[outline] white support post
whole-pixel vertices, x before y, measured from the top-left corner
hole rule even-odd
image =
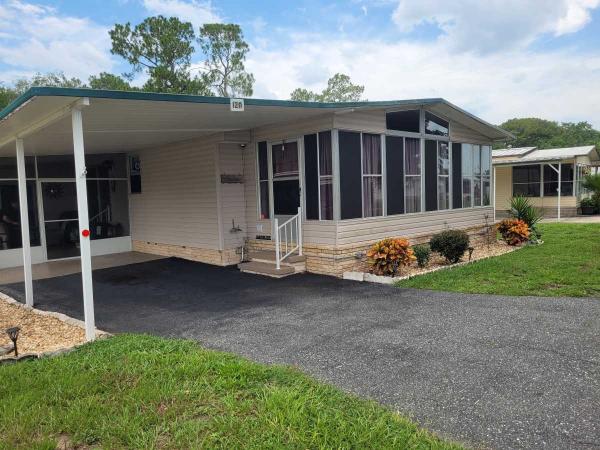
[[[89,226],[89,220],[87,198],[87,184],[82,117],[82,112],[80,108],[74,108],[72,111],[72,123],[74,155],[77,198],[81,262],[85,325],[86,339],[90,341],[95,339],[95,330],[94,307],[92,274],[91,257],[91,248]]]
[[[493,200],[492,198],[493,204],[493,222],[496,223],[496,166],[494,166],[493,169],[492,181],[493,191]]]
[[[562,175],[561,177],[562,167],[562,163],[559,162],[558,167],[558,204],[557,217],[557,221],[561,221],[561,185],[562,179],[561,181]]]
[[[280,268],[280,246],[279,229],[279,225],[278,218],[274,218],[273,220],[275,237],[275,243],[276,269],[279,270]]]
[[[300,207],[299,206],[298,211],[297,232],[298,236],[299,256],[302,256],[303,249],[302,248],[303,244],[302,231],[302,208]]]
[[[34,303],[33,298],[32,275],[32,266],[30,242],[28,205],[26,179],[26,173],[24,149],[23,139],[16,139],[16,153],[18,173],[18,181],[19,203],[21,230],[21,237],[23,257],[24,284],[25,286],[25,300],[27,306],[33,307]]]

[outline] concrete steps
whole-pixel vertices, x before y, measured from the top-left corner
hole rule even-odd
[[[280,269],[276,269],[275,258],[275,251],[261,250],[249,252],[249,262],[239,263],[238,268],[243,272],[267,276],[275,278],[281,278],[298,273],[302,273],[306,271],[306,257],[294,254],[287,257],[280,265]]]

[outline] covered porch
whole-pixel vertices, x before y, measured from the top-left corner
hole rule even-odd
[[[233,206],[234,218],[224,217],[221,195],[228,193],[220,184],[229,182],[219,175],[220,151],[232,149],[233,158],[243,158],[241,152],[252,139],[250,130],[270,124],[308,119],[325,114],[326,104],[304,104],[300,107],[290,107],[289,102],[246,100],[178,95],[101,91],[83,89],[33,88],[0,112],[0,156],[9,168],[7,179],[0,170],[0,182],[8,184],[7,195],[1,203],[4,229],[0,231],[0,268],[6,282],[22,280],[24,284],[24,300],[29,307],[35,304],[34,279],[81,271],[87,339],[95,337],[92,271],[95,267],[112,267],[137,261],[141,257],[131,251],[135,244],[141,251],[169,256],[169,246],[177,246],[179,250],[201,248],[203,261],[215,258],[215,263],[225,265],[223,254],[232,244],[226,241],[223,230],[240,228],[237,218],[246,215],[242,189],[242,202]],[[103,184],[111,194],[119,193],[119,205],[93,208],[91,203],[102,193],[91,190],[91,181]],[[171,167],[170,149],[184,147],[190,160],[185,173],[172,170],[161,172],[161,167]],[[152,187],[142,179],[139,155],[148,150],[155,160],[145,180],[154,179]],[[179,151],[174,157],[179,168],[185,164]],[[152,191],[152,201],[138,193]],[[170,218],[161,208],[178,213]],[[239,184],[240,173],[234,173],[232,178]],[[71,202],[54,210],[53,204]],[[117,209],[121,214],[119,220],[113,220]],[[190,253],[190,260],[199,256]],[[169,197],[163,194],[169,188]]]

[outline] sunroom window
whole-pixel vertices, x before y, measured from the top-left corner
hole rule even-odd
[[[438,210],[450,209],[450,164],[448,143],[439,141],[438,144],[437,165],[438,187]]]
[[[412,138],[405,138],[405,209],[407,213],[421,212],[421,160],[420,139]]]
[[[363,217],[368,217],[381,216],[383,212],[382,183],[382,168],[381,145],[381,139],[379,135],[367,134],[362,134],[362,141],[363,149],[362,162],[363,186]]]
[[[540,190],[541,172],[540,165],[528,165],[526,166],[513,166],[512,174],[513,176],[513,196],[521,195],[528,197],[540,197]]]
[[[425,133],[432,135],[445,136],[445,137],[449,136],[449,122],[445,120],[440,118],[429,112],[425,112]]]
[[[386,128],[389,130],[416,133],[420,132],[420,110],[408,110],[406,111],[395,111],[386,113]]]

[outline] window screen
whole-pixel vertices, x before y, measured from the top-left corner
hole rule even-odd
[[[306,218],[309,220],[319,220],[319,183],[317,134],[304,135],[305,181],[305,185],[304,189],[306,206]]]
[[[349,219],[362,217],[362,197],[361,186],[362,182],[361,159],[361,140],[360,133],[345,131],[339,131],[340,183],[341,219]]]
[[[400,214],[404,213],[404,138],[396,136],[386,136],[386,158],[387,210],[387,215]]]
[[[512,176],[513,174],[513,196],[520,195],[530,197],[540,197],[541,169],[539,165],[531,165],[529,166],[513,166]]]
[[[558,195],[558,173],[551,167],[547,163],[544,166],[544,196],[552,197]],[[566,196],[572,196],[573,194],[574,169],[573,164],[562,164],[561,169],[561,195]],[[553,166],[557,167],[557,163]]]
[[[268,155],[267,142],[258,142],[258,157],[259,187],[260,219],[268,219],[270,215],[269,194]]]
[[[437,188],[437,141],[431,140],[427,140],[425,143],[425,197],[426,211],[435,211],[438,205]]]
[[[390,130],[419,133],[420,131],[420,110],[409,110],[407,111],[398,111],[386,113],[386,128]]]

